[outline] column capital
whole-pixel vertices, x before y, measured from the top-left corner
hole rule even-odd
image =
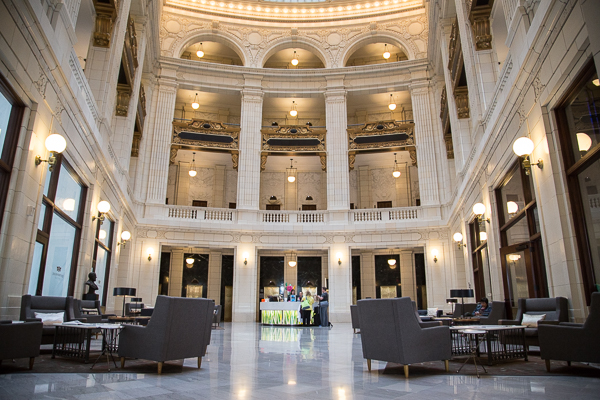
[[[409,87],[409,88],[411,95],[423,95],[427,94],[430,90],[432,83],[430,80],[422,80],[412,83]]]
[[[264,95],[264,93],[261,89],[249,88],[245,88],[241,91],[242,101],[242,102],[249,103],[262,103]]]
[[[346,99],[347,91],[344,89],[334,89],[330,90],[326,90],[324,94],[326,103],[345,103]]]

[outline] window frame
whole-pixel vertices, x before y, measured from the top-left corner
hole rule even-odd
[[[100,241],[99,234],[102,225],[99,221],[96,225],[95,243],[92,261],[92,271],[96,274],[96,265],[97,261],[98,247],[102,247],[106,252],[106,265],[104,280],[103,288],[100,300],[101,304],[105,306],[108,293],[108,283],[110,276],[110,271],[113,247],[112,246],[114,239],[114,230],[115,222],[106,216],[104,223],[109,223],[110,227],[107,233],[108,240],[105,242]],[[101,216],[99,212],[97,216]]]

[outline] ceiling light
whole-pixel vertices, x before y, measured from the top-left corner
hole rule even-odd
[[[190,177],[194,177],[198,174],[197,173],[195,166],[195,152],[193,152],[193,160],[191,165],[190,168],[189,172],[188,172]]]
[[[293,55],[293,59],[292,57],[291,63],[293,66],[297,66],[299,62],[298,56],[295,50],[294,49]]]
[[[387,260],[389,267],[390,265],[390,269],[395,269],[396,267],[396,259],[392,258],[390,258]]]
[[[286,169],[287,174],[287,178],[288,182],[292,183],[295,182],[296,178],[296,173],[297,169],[293,167],[293,159],[289,159],[291,163],[290,168]]]
[[[186,258],[186,263],[188,266],[188,268],[191,268],[194,263],[195,259],[191,257],[187,257],[189,258]]]
[[[387,60],[388,59],[389,59],[391,55],[387,48],[387,43],[386,45],[385,43],[384,48],[383,58]]]
[[[194,100],[191,105],[194,110],[197,110],[199,108],[199,104],[197,100],[197,94],[196,92]]]
[[[589,150],[592,144],[592,140],[588,134],[584,133],[577,133],[576,136],[578,144],[579,151],[581,152],[585,152]]]
[[[401,173],[398,166],[396,156],[397,153],[394,153],[395,160],[394,163],[394,169],[392,174],[394,178],[399,178],[401,175]]]
[[[391,111],[395,110],[397,107],[397,106],[393,100],[393,96],[394,95],[390,94],[390,99],[388,107]]]
[[[198,49],[196,53],[197,55],[197,57],[202,58],[204,55],[205,54],[203,50],[203,46],[202,43],[200,43]]]
[[[296,106],[295,101],[293,101],[291,111],[290,109],[289,113],[292,117],[296,117],[298,114]]]

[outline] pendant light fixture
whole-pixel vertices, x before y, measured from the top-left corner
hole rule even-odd
[[[189,258],[186,258],[186,264],[188,268],[192,268],[194,263],[195,259],[191,257],[187,257]]]
[[[204,44],[200,43],[198,49],[196,53],[199,58],[202,58],[205,54],[203,50],[203,45]]]
[[[292,57],[291,63],[293,66],[297,66],[299,63],[299,57],[296,51],[294,49],[293,55],[293,59]]]
[[[194,110],[197,110],[199,108],[199,104],[197,98],[198,94],[196,92],[194,100],[191,105]]]
[[[197,173],[195,166],[195,152],[193,152],[193,159],[192,163],[190,167],[189,174],[190,177],[194,177],[198,174]]]
[[[388,50],[387,45],[386,43],[384,46],[384,49],[383,58],[387,60],[388,59],[390,58],[391,54]]]
[[[296,178],[296,173],[297,169],[293,167],[293,158],[289,160],[291,163],[290,168],[286,169],[287,174],[287,178],[288,182],[292,183],[295,182]]]
[[[393,94],[390,94],[390,99],[388,107],[391,111],[395,110],[397,107],[393,99]]]
[[[401,173],[398,166],[396,156],[397,153],[394,153],[395,160],[394,163],[394,169],[392,174],[394,178],[399,178],[401,175]]]
[[[289,113],[292,117],[296,117],[298,114],[295,102],[294,100],[292,103],[291,111],[290,109]]]

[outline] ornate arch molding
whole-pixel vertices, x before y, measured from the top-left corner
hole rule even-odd
[[[293,47],[309,51],[318,57],[326,68],[331,68],[332,64],[332,60],[328,57],[321,47],[319,42],[310,38],[298,36],[294,37],[289,36],[287,37],[279,38],[270,43],[258,52],[255,58],[257,67],[262,68],[268,59],[277,52],[281,50]]]
[[[339,67],[344,67],[351,56],[359,49],[369,44],[378,43],[386,43],[394,45],[403,49],[406,53],[409,60],[413,60],[416,58],[416,54],[415,50],[419,51],[414,44],[409,41],[407,41],[390,32],[378,32],[374,35],[371,33],[364,33],[355,37],[353,41],[349,43],[341,58],[342,62]]]
[[[248,56],[245,52],[242,43],[235,36],[223,31],[216,33],[211,29],[201,28],[187,32],[186,36],[180,37],[177,36],[175,40],[171,41],[169,48],[165,50],[162,46],[166,41],[161,39],[161,52],[163,56],[179,58],[183,52],[183,50],[192,44],[203,41],[211,41],[219,43],[232,49],[240,58],[245,67],[247,64]]]

